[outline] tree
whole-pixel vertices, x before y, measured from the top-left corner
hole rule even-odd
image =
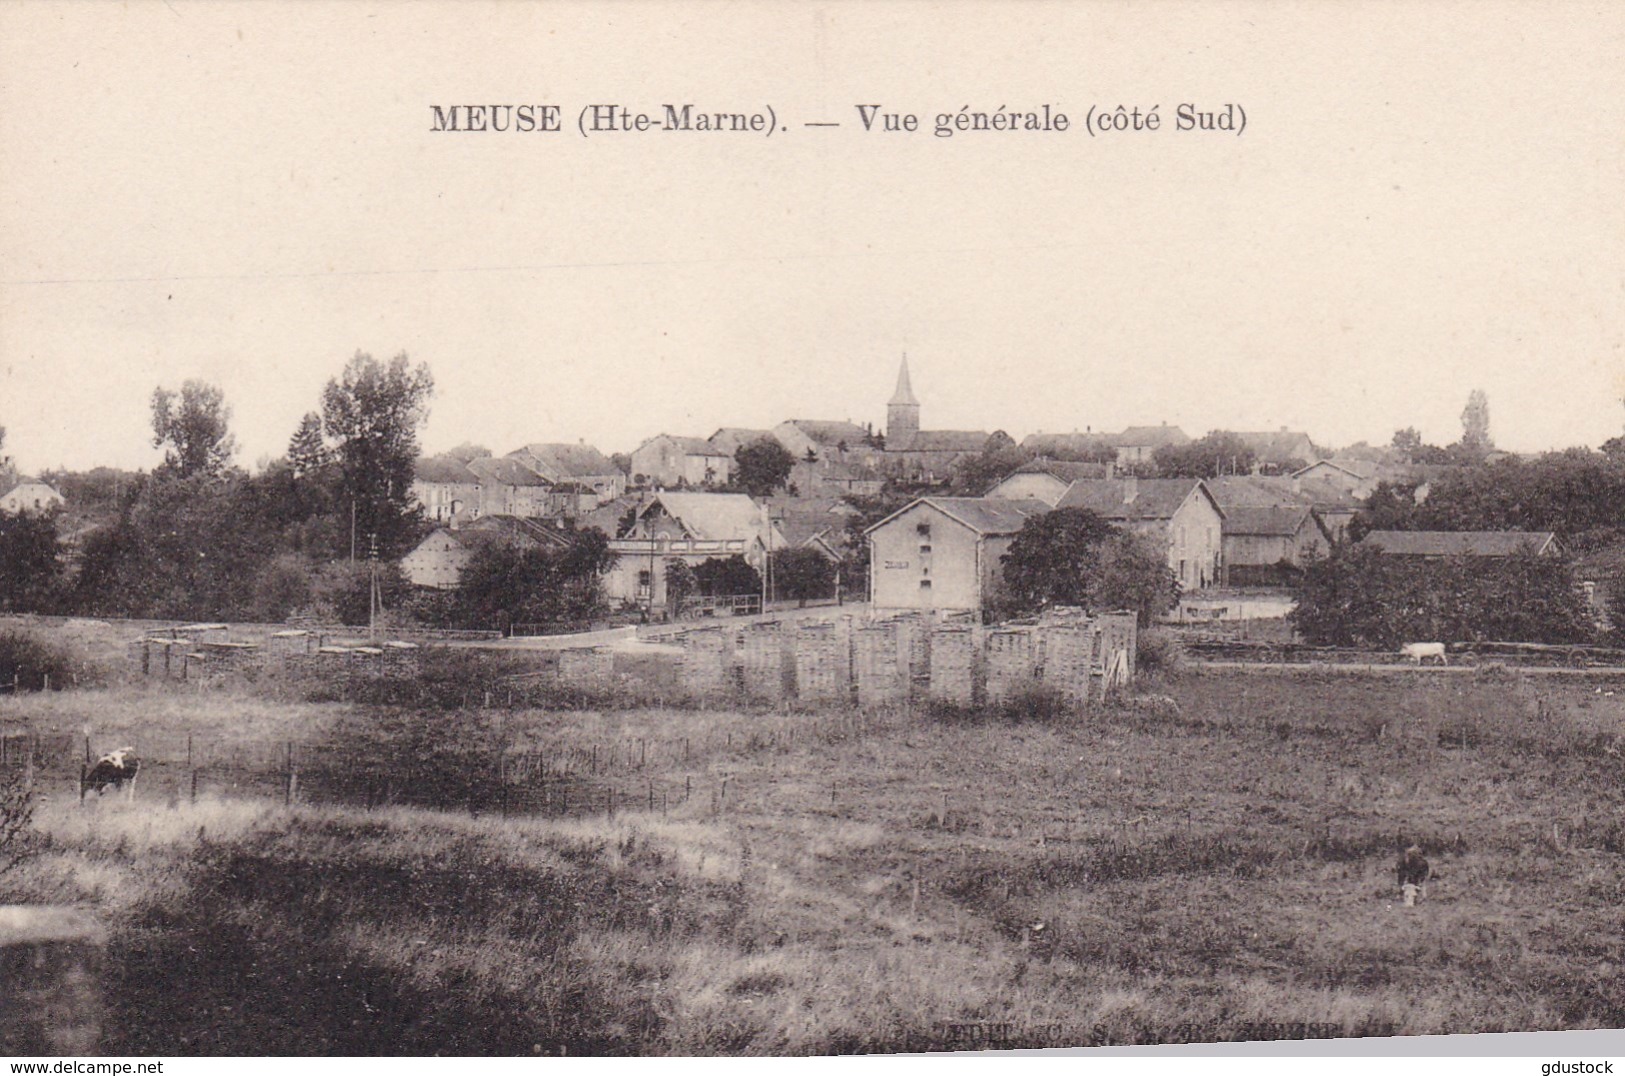
[[[724,558],[709,558],[693,568],[701,595],[714,596],[760,595],[762,586],[761,574],[738,554]]]
[[[469,442],[464,442],[442,453],[441,456],[466,464],[476,459],[493,457],[492,451],[487,447]]]
[[[161,387],[156,388],[151,399],[153,446],[166,449],[162,472],[182,478],[217,475],[226,467],[236,450],[235,440],[229,432],[230,408],[226,406],[221,388],[200,380],[190,379],[184,382],[178,395]]]
[[[795,464],[794,456],[775,439],[762,438],[736,449],[733,481],[754,497],[764,498],[785,485]]]
[[[1421,436],[1415,427],[1408,427],[1395,431],[1391,442],[1391,446],[1404,462],[1414,461],[1423,444]]]
[[[1158,473],[1168,477],[1205,478],[1227,474],[1248,473],[1253,470],[1256,459],[1255,451],[1238,435],[1227,431],[1214,430],[1201,438],[1182,445],[1169,444],[1155,449],[1154,458]]]
[[[58,556],[58,539],[54,513],[0,512],[0,612],[49,612],[55,604],[61,572]]]
[[[575,533],[573,545],[564,551],[495,540],[475,550],[460,576],[459,602],[466,623],[508,627],[514,623],[572,624],[588,620],[606,611],[600,577],[616,560],[601,532],[590,530]]]
[[[833,597],[835,581],[835,567],[824,555],[809,547],[774,551],[770,556],[772,585],[775,597],[794,599],[803,607],[809,599]]]
[[[315,474],[333,461],[333,454],[323,438],[321,415],[313,411],[305,414],[290,441],[287,454],[294,476],[300,478]]]
[[[1408,641],[1434,640],[1451,641],[1478,640],[1559,643],[1587,642],[1596,632],[1587,601],[1574,579],[1572,565],[1564,556],[1536,555],[1531,548],[1509,557],[1470,557],[1420,558],[1388,556],[1371,547],[1362,544],[1335,548],[1329,556],[1309,559],[1295,589],[1296,606],[1290,617],[1295,628],[1310,642],[1323,645],[1365,645],[1390,649]]]
[[[1467,403],[1462,414],[1463,434],[1460,444],[1463,450],[1481,456],[1494,448],[1490,433],[1490,423],[1487,396],[1483,390],[1476,389],[1471,392]]]
[[[668,609],[674,615],[679,611],[684,601],[698,591],[699,583],[691,566],[681,558],[671,557],[665,562],[665,581]]]
[[[980,496],[1033,458],[1033,453],[1014,444],[998,445],[990,443],[981,453],[963,457],[954,463],[951,474],[950,485],[955,494],[967,496]]]
[[[1003,567],[1003,589],[998,598],[1006,607],[995,612],[1015,614],[1035,612],[1054,605],[1080,606],[1096,610],[1131,608],[1137,611],[1143,624],[1169,607],[1177,595],[1166,557],[1145,539],[1120,530],[1087,509],[1063,508],[1027,520],[1001,559]]]
[[[390,560],[404,552],[417,536],[415,505],[410,493],[418,451],[418,429],[427,420],[427,405],[435,387],[428,367],[420,363],[414,370],[403,352],[386,364],[358,351],[339,377],[329,381],[322,394],[322,414],[325,431],[338,442],[338,457],[343,479],[343,493],[353,506],[358,534],[376,536],[382,554]]]

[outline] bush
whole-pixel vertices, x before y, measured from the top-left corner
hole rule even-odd
[[[0,633],[0,684],[8,688],[15,684],[17,690],[37,691],[47,689],[60,690],[90,678],[91,669],[75,662],[67,649],[59,645],[50,644],[26,632],[8,631]]]
[[[1183,670],[1185,661],[1184,647],[1173,635],[1165,631],[1150,629],[1138,632],[1136,666],[1140,673],[1169,676],[1176,675]]]

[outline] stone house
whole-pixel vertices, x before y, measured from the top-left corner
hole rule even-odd
[[[516,459],[552,484],[561,486],[571,484],[591,490],[599,503],[613,500],[627,492],[627,475],[595,448],[585,444],[547,443],[533,443],[509,453],[507,458]]]
[[[1002,577],[1002,556],[1028,519],[1046,513],[1051,507],[1042,501],[990,498],[921,497],[864,531],[870,546],[870,604],[877,609],[935,609],[953,611],[978,611],[995,591]]]
[[[414,466],[414,477],[410,487],[411,494],[423,508],[427,519],[441,523],[459,517],[472,518],[480,514],[480,479],[463,460],[443,456],[418,458]]]
[[[48,484],[32,480],[24,480],[0,496],[0,511],[16,514],[27,512],[45,513],[64,506],[65,500],[61,494]]]
[[[616,564],[604,578],[606,596],[614,601],[659,608],[667,603],[665,563],[674,558],[694,566],[712,558],[725,558],[738,555],[760,572],[768,550],[790,548],[784,533],[771,523],[766,508],[745,494],[663,491],[648,497],[635,508],[635,519],[625,536],[610,535],[609,549],[618,555]]]
[[[727,484],[731,477],[734,460],[731,452],[700,438],[660,434],[647,440],[631,454],[631,481],[638,486],[650,485],[660,488],[701,488]]]
[[[436,528],[416,547],[401,559],[400,568],[412,585],[440,589],[453,589],[459,585],[462,570],[480,547],[495,543],[511,544],[524,548],[546,547],[561,550],[569,548],[570,538],[555,528],[531,519],[497,515],[486,515],[465,524],[455,521],[450,525]]]

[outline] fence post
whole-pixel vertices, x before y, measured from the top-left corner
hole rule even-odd
[[[293,766],[293,744],[291,740],[285,743],[285,806],[291,806],[294,800],[296,792],[297,776]]]

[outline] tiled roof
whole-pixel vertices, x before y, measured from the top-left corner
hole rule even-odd
[[[1110,468],[1108,464],[1044,459],[1035,459],[1023,465],[1012,473],[1047,474],[1068,483],[1086,479],[1102,479],[1109,476]]]
[[[1169,520],[1186,501],[1193,491],[1202,487],[1201,480],[1172,478],[1168,479],[1101,479],[1076,481],[1058,501],[1056,508],[1078,507],[1087,509],[1108,520],[1131,522],[1137,520]]]
[[[1179,445],[1189,443],[1191,439],[1180,428],[1163,424],[1158,426],[1133,426],[1126,428],[1122,433],[1108,437],[1109,443],[1121,447],[1161,447],[1167,445]]]
[[[1021,530],[1029,518],[1050,512],[1050,506],[1035,499],[965,498],[947,497],[926,497],[915,501],[868,528],[866,533],[872,532],[919,504],[927,504],[983,536],[1012,534]]]
[[[528,465],[551,480],[609,475],[617,473],[617,468],[598,450],[591,445],[560,443],[534,443],[508,454],[512,458],[526,458]]]
[[[1251,505],[1227,507],[1224,511],[1223,532],[1227,535],[1286,537],[1294,536],[1305,526],[1311,515],[1311,507],[1306,504],[1292,505]]]
[[[793,426],[815,443],[833,446],[845,443],[848,448],[855,448],[864,444],[870,435],[868,430],[848,421],[808,420],[792,419],[786,423]]]
[[[764,439],[774,439],[770,430],[741,428],[720,428],[709,438],[709,442],[729,455],[734,455],[739,447]]]
[[[765,535],[763,514],[760,506],[749,495],[725,493],[662,492],[649,499],[649,504],[659,503],[696,538],[718,540],[755,538]],[[781,547],[785,544],[782,535],[774,537],[776,544]]]
[[[979,453],[984,450],[991,435],[986,431],[919,430],[914,432],[905,439],[888,440],[886,448],[887,452],[948,452]]]
[[[550,481],[515,458],[503,457],[499,458],[482,458],[471,461],[466,468],[483,482],[498,485],[520,487],[541,487],[551,485]]]
[[[641,448],[655,441],[663,439],[671,442],[688,456],[729,457],[732,453],[717,446],[704,438],[665,434],[661,434],[647,440]]]
[[[438,484],[476,484],[479,479],[463,461],[445,456],[419,458],[414,465],[414,479],[420,482]]]

